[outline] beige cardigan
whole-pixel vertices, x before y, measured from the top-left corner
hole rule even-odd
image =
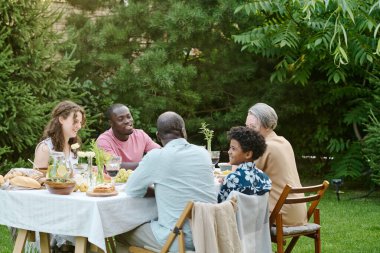
[[[256,166],[267,174],[270,178],[272,182],[272,187],[269,198],[269,210],[272,211],[285,185],[289,184],[294,187],[301,187],[301,185],[297,169],[293,150],[291,145],[284,137],[278,136],[274,131],[265,138],[266,140],[267,148],[265,152],[256,162]],[[281,212],[283,215],[283,224],[287,226],[295,226],[307,224],[307,214],[305,202],[300,204],[284,205]],[[292,194],[289,196],[303,196],[303,194]]]
[[[215,204],[195,202],[192,212],[191,226],[194,246],[197,253],[241,253],[242,251],[237,229],[236,216],[235,217],[234,207],[231,201],[226,201],[219,204]]]

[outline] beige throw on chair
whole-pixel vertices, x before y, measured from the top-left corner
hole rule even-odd
[[[193,207],[191,224],[194,246],[197,253],[242,253],[240,240],[238,235],[234,204],[230,201],[226,201],[220,204],[213,204],[196,202]]]

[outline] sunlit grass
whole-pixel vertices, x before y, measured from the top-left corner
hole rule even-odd
[[[13,247],[11,239],[11,236],[9,231],[7,227],[1,225],[0,228],[0,253],[8,253],[12,252]]]
[[[363,191],[347,191],[340,195],[341,199],[338,203],[335,193],[332,188],[327,192],[319,205],[321,218],[321,223],[322,227],[321,232],[322,252],[350,252],[355,253],[360,252],[371,253],[380,252],[380,192],[372,193],[368,198],[359,198],[367,193]],[[314,252],[314,243],[312,239],[305,237],[299,240],[293,251],[295,253],[307,253]]]

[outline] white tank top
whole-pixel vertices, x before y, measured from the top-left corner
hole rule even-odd
[[[78,157],[75,157],[74,153],[70,150],[70,153],[68,157],[66,155],[66,166],[69,168],[73,168],[72,166],[78,163]],[[50,152],[55,151],[53,145],[51,138],[50,137],[42,141],[38,144],[36,148],[43,143],[46,144],[49,149],[49,153],[52,153]]]

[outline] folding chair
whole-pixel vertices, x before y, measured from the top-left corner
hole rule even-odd
[[[322,184],[313,186],[294,188],[288,184],[285,186],[281,195],[270,215],[271,237],[272,242],[277,243],[277,253],[284,253],[285,238],[293,238],[285,251],[287,253],[291,252],[296,243],[301,236],[306,236],[314,239],[315,248],[315,252],[319,253],[321,252],[320,229],[320,218],[319,209],[316,208],[329,185],[329,181],[324,181]],[[314,215],[314,222],[301,226],[283,227],[281,209],[284,204],[289,204],[306,203],[311,202],[307,212],[307,221]],[[314,194],[308,196],[296,198],[289,197],[288,195],[292,193],[314,193]]]
[[[179,218],[176,223],[166,242],[162,248],[160,252],[162,253],[166,253],[168,252],[176,237],[178,236],[179,240],[178,238],[179,253],[184,253],[186,252],[185,245],[184,234],[182,230],[185,223],[186,219],[191,218],[192,209],[194,205],[194,201],[189,201],[186,206],[184,210]],[[154,253],[155,251],[154,249],[138,248],[140,247],[130,246],[129,249],[130,253]]]
[[[184,235],[183,230],[182,230],[185,223],[186,219],[191,219],[192,217],[192,210],[194,206],[194,202],[193,201],[189,201],[178,219],[167,240],[164,245],[161,249],[154,249],[146,246],[143,248],[138,247],[134,246],[129,247],[129,249],[130,253],[170,253],[169,250],[178,235],[178,253],[195,253],[195,251],[186,251],[185,244],[185,239]],[[230,201],[233,203],[236,203],[236,198],[232,198]]]

